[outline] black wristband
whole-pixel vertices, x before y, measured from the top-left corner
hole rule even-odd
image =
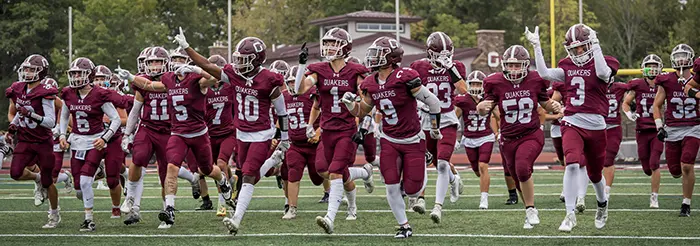
[[[434,121],[435,121],[435,125],[439,130],[440,126],[441,120],[441,115],[440,113],[434,114],[430,113],[432,114],[430,114],[431,122]]]
[[[699,92],[700,92],[698,89],[694,88],[690,88],[688,92],[688,96],[691,98],[696,98],[696,94]]]
[[[456,66],[452,66],[448,71],[450,75],[452,83],[455,83],[461,80],[463,80],[462,76],[459,73]]]

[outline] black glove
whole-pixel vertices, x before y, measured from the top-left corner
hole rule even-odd
[[[306,64],[306,63],[308,59],[308,48],[306,47],[306,43],[303,43],[301,49],[301,51],[299,55],[299,64]]]
[[[661,128],[658,130],[657,137],[660,141],[664,142],[667,137],[668,137],[668,133],[666,132],[664,128]]]
[[[364,129],[359,129],[359,131],[354,134],[353,134],[352,138],[353,142],[357,143],[358,144],[362,144],[364,141],[364,137],[368,132],[368,130]]]

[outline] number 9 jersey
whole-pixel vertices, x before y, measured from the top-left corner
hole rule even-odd
[[[337,73],[334,71],[329,62],[317,62],[319,63],[310,64],[307,68],[306,76],[316,73],[318,81],[316,85],[319,96],[321,110],[320,123],[322,129],[325,130],[339,131],[351,129],[355,132],[356,126],[355,117],[351,115],[344,104],[340,102],[340,98],[347,92],[351,92],[357,94],[358,80],[363,78],[370,72],[367,68],[360,64],[354,63],[348,63]]]
[[[501,72],[492,74],[483,80],[485,96],[484,100],[492,100],[496,104],[500,111],[501,121],[501,133],[504,138],[513,138],[530,134],[540,129],[540,123],[537,110],[539,102],[548,101],[547,90],[549,82],[542,79],[536,71],[530,71],[524,79],[519,83],[515,84],[505,78]]]

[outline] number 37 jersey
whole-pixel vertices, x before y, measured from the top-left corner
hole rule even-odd
[[[501,126],[501,133],[503,137],[510,138],[521,136],[534,132],[540,128],[539,116],[537,112],[538,103],[549,100],[547,93],[548,82],[541,78],[536,71],[530,71],[526,77],[518,84],[515,84],[505,78],[501,72],[490,75],[484,81],[485,100],[492,100],[500,110]]]
[[[355,132],[356,126],[355,117],[350,114],[346,106],[340,100],[346,92],[351,92],[357,94],[358,83],[357,85],[358,78],[362,79],[369,72],[367,68],[360,64],[354,63],[348,63],[337,73],[334,71],[329,62],[319,62],[309,65],[306,75],[316,74],[318,80],[316,85],[319,96],[321,112],[320,121],[321,128],[325,130],[339,131],[351,129]]]

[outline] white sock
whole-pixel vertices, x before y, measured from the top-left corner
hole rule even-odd
[[[190,182],[191,183],[195,182],[194,175],[189,170],[184,167],[180,167],[178,174],[178,178],[181,178],[186,180]]]
[[[575,208],[576,201],[578,189],[580,183],[578,177],[581,173],[580,172],[579,164],[570,164],[566,166],[564,175],[563,180],[563,184],[565,200],[565,204],[567,213],[573,212]]]
[[[607,197],[605,191],[605,177],[602,177],[600,181],[597,183],[593,183],[593,187],[596,193],[596,197],[598,202],[605,202],[607,201]]]
[[[408,220],[406,214],[406,206],[403,199],[401,195],[402,193],[401,189],[399,184],[386,184],[386,197],[393,214],[399,225],[402,225],[408,223]]]
[[[358,189],[354,189],[351,191],[346,191],[345,194],[348,199],[348,207],[356,207],[356,190]]]
[[[91,210],[87,211],[85,211],[85,220],[93,220],[93,211]]]
[[[658,193],[653,192],[652,191],[651,196],[656,197],[658,197]]]
[[[691,205],[691,199],[689,198],[683,198],[683,199],[682,203],[684,204]]]
[[[167,194],[165,196],[165,204],[167,208],[169,206],[174,207],[175,201],[175,195]]]
[[[66,182],[67,181],[69,176],[67,174],[63,173],[59,173],[57,179],[56,183]]]
[[[94,192],[92,186],[92,185],[94,181],[93,177],[87,176],[80,176],[80,184],[82,192],[82,196],[84,204],[84,208],[93,208],[94,204]]]
[[[225,204],[225,200],[223,196],[223,194],[219,193],[218,196],[218,204],[221,205]]]
[[[254,190],[254,185],[252,184],[247,183],[243,183],[241,189],[233,219],[238,219],[238,221],[241,221],[243,217],[252,198],[252,197]]]
[[[578,188],[578,192],[577,192],[579,197],[585,197],[587,192],[587,188],[589,183],[589,179],[587,173],[587,168],[585,167],[581,167],[583,168],[579,168],[578,175],[579,180],[580,182]]]
[[[369,178],[369,174],[364,168],[352,167],[350,168],[349,169],[349,178],[347,179],[352,180],[362,179],[364,180]]]
[[[287,197],[285,197],[285,205],[289,205],[289,201]]]
[[[613,187],[609,186],[606,185],[604,189],[604,191],[607,195],[608,194],[611,192],[611,188]]]
[[[1,163],[4,159],[5,155],[3,152],[0,152],[0,161]]]
[[[41,174],[39,173],[34,174],[36,175],[35,180],[36,183],[40,183],[41,179]]]
[[[334,179],[330,181],[330,185],[329,200],[327,212],[326,216],[332,221],[334,221],[337,212],[340,205],[343,193],[343,182],[342,177],[338,179]]]
[[[443,160],[438,160],[438,176],[436,182],[436,191],[435,204],[443,204],[450,181],[451,170],[448,162]]]
[[[272,157],[265,160],[265,161],[261,167],[260,170],[260,177],[265,177],[265,174],[271,169],[278,163],[277,159]]]
[[[488,192],[481,192],[481,199],[488,198]]]
[[[131,180],[127,181],[127,197],[134,197],[135,199],[135,193],[137,193],[137,190],[139,181],[129,181]]]
[[[144,189],[143,181],[144,179],[145,169],[143,169],[142,175],[140,179],[136,182],[136,187],[134,195],[134,206],[136,207],[140,207],[140,205]],[[128,192],[132,189],[128,189],[127,192]]]

